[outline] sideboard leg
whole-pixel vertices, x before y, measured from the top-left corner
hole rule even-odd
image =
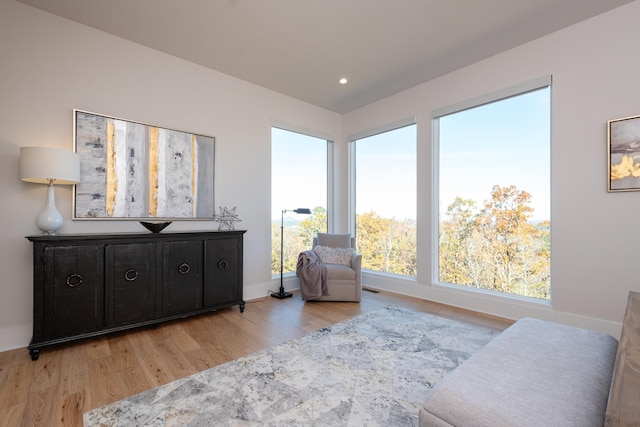
[[[30,348],[29,351],[32,361],[38,360],[40,352],[40,348]]]
[[[245,308],[245,303],[244,301],[240,304],[239,308],[240,306],[240,312],[243,313]]]

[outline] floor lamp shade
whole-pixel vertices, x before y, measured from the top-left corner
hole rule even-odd
[[[33,183],[47,184],[49,186],[45,206],[36,218],[36,224],[44,233],[55,234],[63,223],[63,219],[55,204],[54,185],[72,185],[80,182],[80,160],[78,154],[70,151],[41,147],[22,147],[20,154],[20,177],[22,181]]]

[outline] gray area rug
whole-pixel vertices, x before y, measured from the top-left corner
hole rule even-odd
[[[400,307],[390,307],[364,314],[281,344],[85,413],[84,426],[274,426],[285,425],[308,426],[415,426],[418,422],[418,412],[430,388],[444,375],[456,367],[498,334],[491,330]]]

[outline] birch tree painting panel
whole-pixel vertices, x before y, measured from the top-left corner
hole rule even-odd
[[[74,218],[115,219],[213,219],[215,213],[214,194],[215,138],[148,125],[76,110],[75,115],[75,148],[81,158],[81,182],[76,185],[74,213]]]

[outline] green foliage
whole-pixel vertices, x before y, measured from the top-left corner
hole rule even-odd
[[[531,198],[529,193],[517,190],[515,186],[504,187],[494,186],[489,199],[481,210],[477,209],[473,201],[457,198],[448,208],[444,219],[440,223],[439,252],[440,281],[450,283],[497,291],[517,295],[546,299],[550,299],[550,223],[547,221],[536,226],[528,222],[533,210],[529,205]]]
[[[283,273],[295,272],[298,256],[300,252],[311,249],[313,236],[314,238],[318,232],[326,232],[327,228],[327,210],[321,207],[317,207],[312,210],[312,215],[306,218],[294,226],[286,226],[284,229],[283,252],[284,263],[283,268]],[[280,224],[273,222],[271,227],[272,257],[271,271],[273,276],[280,273],[280,246],[281,242],[280,233]]]
[[[415,221],[383,218],[374,212],[356,215],[356,231],[358,251],[362,256],[362,268],[382,272],[415,277],[417,268],[416,249],[416,226]]]

